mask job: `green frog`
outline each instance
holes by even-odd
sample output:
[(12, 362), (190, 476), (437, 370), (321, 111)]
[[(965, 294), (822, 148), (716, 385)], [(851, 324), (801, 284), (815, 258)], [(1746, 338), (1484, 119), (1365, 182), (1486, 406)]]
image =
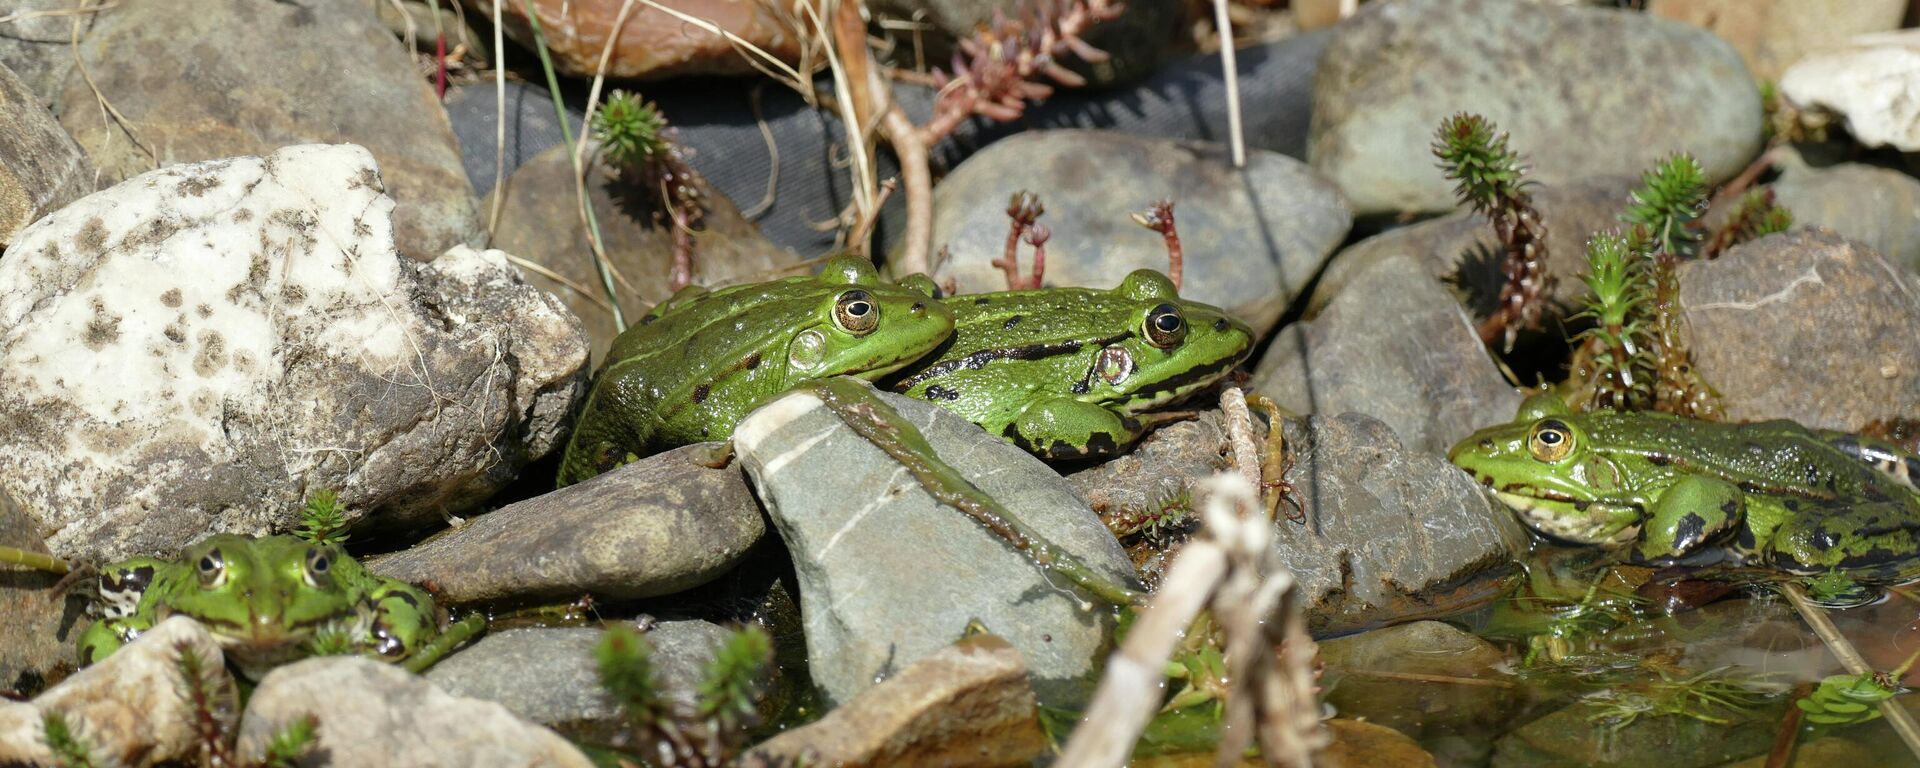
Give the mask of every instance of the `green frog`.
[(108, 565), (98, 574), (99, 617), (79, 638), (79, 656), (83, 666), (101, 660), (171, 615), (185, 615), (202, 622), (242, 673), (255, 679), (273, 666), (309, 654), (315, 636), (324, 629), (343, 633), (349, 647), (376, 658), (397, 662), (407, 659), (438, 635), (439, 625), (433, 598), (412, 585), (372, 574), (334, 543), (315, 543), (289, 534), (256, 538), (221, 533), (188, 547), (176, 561), (143, 556)]
[(1920, 574), (1920, 496), (1915, 489), (1920, 461), (1889, 446), (1844, 433), (1814, 430), (1783, 420), (1746, 424), (1708, 422), (1655, 413), (1601, 411), (1576, 415), (1549, 394), (1528, 399), (1515, 423), (1480, 430), (1451, 448), (1449, 459), (1485, 484), (1530, 527), (1550, 537), (1574, 543), (1629, 548), (1631, 559), (1651, 564), (1762, 566), (1802, 576), (1835, 572), (1861, 581), (1900, 582)]
[(1187, 415), (1146, 413), (1214, 383), (1249, 356), (1254, 339), (1251, 329), (1210, 305), (1180, 299), (1171, 281), (1159, 272), (1143, 269), (1132, 272), (1114, 289), (1060, 288), (964, 295), (945, 300), (956, 317), (953, 339), (891, 387), (896, 391), (943, 406), (1043, 458), (1066, 459), (1119, 453), (1138, 440), (1153, 424)]
[(638, 458), (681, 445), (730, 437), (735, 424), (750, 411), (799, 384), (836, 375), (850, 375), (871, 380), (893, 372), (934, 349), (953, 332), (954, 314), (928, 292), (883, 281), (866, 260), (843, 257), (831, 259), (822, 274), (728, 287), (710, 292), (690, 286), (659, 305), (618, 337), (595, 380), (563, 459), (558, 482), (564, 487)]

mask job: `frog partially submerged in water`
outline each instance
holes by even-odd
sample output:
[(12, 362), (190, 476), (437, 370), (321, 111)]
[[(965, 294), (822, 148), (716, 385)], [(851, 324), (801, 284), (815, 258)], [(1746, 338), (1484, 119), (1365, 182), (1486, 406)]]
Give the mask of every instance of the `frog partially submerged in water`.
[(221, 533), (194, 544), (173, 560), (139, 557), (102, 567), (98, 580), (100, 618), (85, 630), (78, 643), (81, 664), (98, 662), (171, 615), (186, 615), (204, 625), (243, 674), (256, 678), (272, 666), (310, 654), (315, 636), (324, 630), (341, 633), (348, 647), (389, 662), (408, 659), (436, 636), (440, 628), (432, 597), (410, 584), (372, 574), (334, 543), (316, 543), (289, 534), (256, 538)]
[(1811, 430), (1790, 421), (1729, 424), (1686, 419), (1663, 414), (1604, 411), (1575, 415), (1551, 395), (1530, 398), (1515, 422), (1478, 431), (1450, 449), (1449, 459), (1486, 485), (1530, 527), (1551, 537), (1574, 543), (1630, 548), (1632, 559), (1653, 564), (1762, 566), (1801, 575), (1837, 572), (1860, 581), (1897, 582), (1920, 576), (1920, 496), (1914, 488), (1920, 461), (1888, 446), (1845, 433)]
[(1249, 328), (1211, 305), (1180, 299), (1172, 282), (1160, 272), (1144, 269), (1133, 271), (1114, 289), (1054, 288), (957, 296), (946, 300), (956, 318), (954, 336), (928, 359), (914, 365), (892, 389), (937, 404), (1045, 458), (1063, 459), (1119, 453), (1138, 440), (1153, 424), (1170, 417), (1149, 412), (1217, 382), (1250, 354), (1254, 338)]
[(843, 374), (875, 380), (934, 350), (953, 331), (953, 313), (927, 293), (881, 280), (869, 262), (845, 257), (830, 260), (822, 274), (735, 286), (709, 292), (690, 287), (661, 303), (615, 341), (580, 414), (562, 463), (558, 484), (570, 485), (651, 453), (696, 442), (725, 439), (747, 412), (804, 382)]

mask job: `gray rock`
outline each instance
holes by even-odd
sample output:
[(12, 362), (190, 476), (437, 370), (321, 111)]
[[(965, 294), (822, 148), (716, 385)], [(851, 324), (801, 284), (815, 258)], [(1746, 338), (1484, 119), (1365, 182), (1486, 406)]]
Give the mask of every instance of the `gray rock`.
[(666, 595), (703, 584), (733, 567), (766, 532), (762, 515), (738, 468), (711, 469), (696, 462), (697, 454), (712, 446), (705, 443), (658, 454), (575, 485), (500, 508), (402, 552), (375, 557), (367, 563), (374, 572), (413, 583), (434, 583), (442, 596), (456, 603), (576, 598), (585, 592), (617, 600)]
[[(62, 122), (111, 183), (159, 166), (243, 155), (264, 155), (286, 145), (321, 141), (364, 145), (379, 162), (382, 178), (396, 199), (395, 240), (403, 254), (426, 261), (457, 244), (479, 245), (484, 232), (446, 115), (407, 51), (374, 16), (372, 4), (356, 2), (259, 3), (248, 0), (161, 0), (118, 5), (101, 13), (76, 53), (91, 75), (91, 85), (77, 70), (66, 77), (64, 103), (89, 106), (62, 112)], [(95, 88), (135, 127), (133, 136), (93, 107)]]
[[(1077, 706), (1090, 694), (1111, 639), (1112, 617), (1105, 605), (1050, 575), (960, 511), (936, 503), (907, 470), (850, 429), (812, 393), (796, 391), (757, 410), (740, 423), (733, 436), (744, 464), (796, 564), (813, 678), (835, 702), (844, 703), (876, 681), (948, 646), (976, 619), (1012, 643), (1028, 661), (1041, 702), (1056, 706)], [(878, 393), (926, 437), (937, 454), (1062, 551), (1078, 557), (1105, 578), (1131, 584), (1132, 568), (1118, 543), (1064, 480), (1031, 455), (938, 407), (888, 393)]]
[[(1003, 273), (989, 262), (1002, 257), (1008, 227), (1007, 200), (1019, 189), (1037, 193), (1047, 211), (1040, 221), (1053, 232), (1047, 246), (1046, 285), (1112, 287), (1130, 270), (1143, 267), (1167, 270), (1167, 253), (1160, 236), (1130, 219), (1158, 199), (1172, 199), (1185, 259), (1183, 297), (1223, 307), (1264, 335), (1345, 236), (1352, 221), (1338, 193), (1303, 164), (1274, 152), (1250, 151), (1244, 174), (1233, 172), (1222, 146), (1137, 137), (1105, 131), (1060, 130), (1022, 133), (994, 143), (962, 163), (936, 187), (933, 243), (950, 247), (951, 258), (935, 276), (954, 276), (963, 292), (1001, 291), (1006, 285)], [(1031, 247), (1021, 244), (1022, 272), (1030, 265)]]
[(239, 727), (239, 754), (244, 761), (259, 762), (273, 735), (302, 717), (313, 716), (319, 723), (314, 751), (326, 753), (332, 765), (387, 765), (469, 767), (546, 766), (592, 766), (592, 762), (566, 740), (546, 728), (520, 720), (500, 704), (448, 694), (426, 680), (394, 666), (359, 657), (323, 657), (280, 667), (263, 679), (250, 700)]
[(66, 77), (74, 65), (71, 43), (76, 35), (83, 39), (94, 24), (95, 13), (68, 14), (77, 6), (70, 0), (9, 0), (4, 15), (25, 14), (6, 23), (0, 37), (0, 66), (13, 71), (26, 85), (40, 104), (57, 115)]
[(236, 158), (153, 171), (72, 204), (23, 230), (0, 265), (0, 406), (0, 492), (22, 505), (57, 556), (113, 559), (137, 553), (168, 553), (215, 530), (259, 535), (296, 525), (302, 500), (316, 488), (336, 489), (353, 523), (370, 516), (405, 525), (458, 511), (503, 485), (522, 465), (554, 448), (574, 398), (584, 389), (585, 348), (576, 322), (552, 296), (524, 284), (501, 252), (456, 248), (429, 265), (401, 259), (391, 241), (390, 206), (370, 154), (356, 146), (293, 146), (263, 158)]
[(27, 703), (0, 702), (0, 764), (57, 765), (43, 741), (44, 716), (57, 712), (89, 750), (97, 764), (146, 766), (197, 757), (199, 746), (195, 715), (188, 699), (179, 693), (182, 685), (177, 663), (182, 648), (190, 648), (201, 660), (211, 683), (231, 689), (234, 683), (227, 670), (219, 646), (200, 624), (182, 615), (165, 620), (102, 661), (74, 675)]
[(984, 766), (1028, 765), (1048, 748), (1038, 720), (1034, 692), (1020, 653), (1000, 637), (988, 635), (966, 638), (915, 663), (897, 675), (865, 691), (813, 723), (786, 731), (752, 749), (745, 762), (763, 759), (774, 765), (789, 761), (854, 768), (913, 765)]
[(1305, 509), (1305, 523), (1277, 520), (1276, 549), (1305, 591), (1310, 628), (1317, 634), (1336, 634), (1395, 621), (1452, 614), (1503, 595), (1516, 556), (1526, 550), (1530, 537), (1508, 511), (1496, 507), (1469, 476), (1435, 455), (1404, 449), (1387, 425), (1358, 413), (1285, 421), (1287, 445), (1296, 452), (1297, 463), (1288, 477)]
[[(598, 628), (522, 628), (493, 633), (427, 670), (426, 679), (451, 695), (499, 702), (515, 715), (534, 723), (571, 730), (613, 727), (622, 719), (617, 703), (602, 689), (593, 649), (604, 631)], [(654, 648), (650, 658), (666, 693), (692, 706), (700, 677), (728, 636), (725, 629), (701, 620), (660, 622), (645, 633)]]
[(1792, 212), (1795, 225), (1824, 227), (1875, 250), (1893, 264), (1920, 271), (1920, 181), (1899, 171), (1856, 163), (1845, 163), (1823, 168), (1812, 168), (1791, 155), (1780, 178), (1771, 185), (1778, 203)]
[(1256, 372), (1253, 387), (1295, 413), (1364, 413), (1387, 423), (1407, 449), (1444, 454), (1451, 445), (1482, 427), (1512, 419), (1522, 397), (1504, 378), (1454, 297), (1411, 256), (1396, 255), (1377, 261), (1353, 278), (1351, 284), (1311, 323), (1288, 325), (1269, 347)]
[[(62, 576), (8, 565), (0, 568), (0, 616), (8, 617), (0, 623), (0, 689), (10, 689), (30, 695), (37, 692), (50, 679), (58, 678), (75, 664), (77, 640), (89, 621), (85, 617), (86, 596), (75, 590), (55, 591)], [(0, 492), (0, 546), (13, 547), (32, 552), (45, 552), (32, 520)]]
[[(1154, 71), (1182, 44), (1191, 45), (1184, 35), (1186, 10), (1177, 0), (1134, 0), (1123, 4), (1121, 17), (1095, 25), (1083, 36), (1089, 44), (1110, 54), (1106, 62), (1089, 64), (1069, 55), (1060, 62), (1069, 68), (1089, 76), (1090, 82), (1103, 85), (1136, 79)], [(1023, 8), (1002, 0), (877, 0), (869, 8), (875, 19), (908, 22), (929, 27), (894, 32), (896, 59), (903, 66), (913, 66), (915, 51), (930, 64), (945, 69), (955, 47), (953, 40), (974, 36), (978, 27), (990, 27), (997, 18), (1019, 18)]]
[(1220, 410), (1201, 411), (1195, 419), (1159, 426), (1124, 454), (1067, 475), (1068, 480), (1096, 513), (1105, 518), (1137, 516), (1166, 494), (1178, 491), (1231, 466), (1227, 434)]
[(15, 77), (5, 66), (0, 66), (0, 250), (4, 250), (19, 230), (40, 217), (94, 190), (94, 171), (92, 163), (21, 80)]
[[(1477, 322), (1492, 311), (1504, 280), (1500, 270), (1503, 257), (1495, 232), (1486, 218), (1468, 211), (1462, 211), (1384, 232), (1343, 249), (1330, 261), (1307, 305), (1306, 317), (1314, 317), (1344, 291), (1353, 278), (1379, 261), (1401, 255), (1413, 256), (1432, 276), (1460, 287)], [(1556, 280), (1547, 316), (1561, 314), (1588, 291), (1578, 277), (1586, 272), (1585, 243), (1596, 232), (1623, 229), (1620, 219), (1638, 182), (1637, 175), (1588, 178), (1532, 189), (1533, 201), (1547, 227), (1548, 271)]]
[(1511, 146), (1524, 154), (1535, 179), (1549, 186), (1594, 175), (1636, 175), (1669, 153), (1687, 150), (1702, 162), (1709, 184), (1728, 179), (1744, 167), (1760, 148), (1762, 111), (1757, 87), (1735, 49), (1704, 30), (1634, 12), (1498, 0), (1393, 0), (1371, 4), (1337, 28), (1316, 74), (1310, 161), (1346, 194), (1356, 215), (1449, 210), (1455, 205), (1450, 184), (1435, 167), (1430, 148), (1441, 120), (1461, 111), (1484, 114), (1513, 136)]
[(1746, 421), (1787, 418), (1815, 428), (1857, 430), (1876, 419), (1913, 416), (1913, 404), (1920, 401), (1920, 335), (1920, 278), (1893, 265), (1867, 247), (1830, 232), (1800, 230), (1766, 237), (1731, 249), (1717, 260), (1689, 262), (1680, 267), (1681, 298), (1695, 367), (1708, 384), (1722, 393), (1727, 420)]
[(1321, 682), (1327, 701), (1341, 717), (1357, 718), (1387, 726), (1414, 737), (1424, 739), (1463, 733), (1483, 733), (1509, 716), (1519, 697), (1514, 687), (1438, 685), (1411, 685), (1405, 677), (1396, 679), (1385, 675), (1435, 676), (1493, 681), (1510, 680), (1511, 657), (1490, 643), (1439, 621), (1420, 621), (1319, 642), (1320, 661), (1327, 665)]
[[(530, 260), (591, 291), (588, 296), (544, 275), (529, 271), (530, 282), (560, 297), (583, 322), (595, 360), (602, 359), (616, 334), (586, 234), (580, 223), (569, 146), (555, 146), (538, 155), (511, 175), (492, 245)], [(647, 308), (671, 295), (672, 223), (656, 217), (650, 194), (613, 175), (597, 151), (587, 172), (588, 188), (605, 248), (614, 269), (628, 282), (615, 283), (628, 324), (636, 323)], [(768, 242), (729, 200), (708, 188), (703, 179), (695, 181), (707, 205), (702, 228), (693, 234), (693, 283), (708, 286), (776, 277), (800, 263), (798, 254)]]

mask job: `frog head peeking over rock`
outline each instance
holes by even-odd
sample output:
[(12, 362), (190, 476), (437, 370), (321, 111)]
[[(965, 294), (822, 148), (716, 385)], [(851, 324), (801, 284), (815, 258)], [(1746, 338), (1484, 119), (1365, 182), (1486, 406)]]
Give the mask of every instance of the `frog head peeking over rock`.
[(432, 598), (412, 585), (372, 574), (335, 544), (311, 542), (288, 534), (255, 539), (221, 533), (191, 546), (174, 561), (143, 556), (102, 567), (98, 582), (100, 619), (89, 626), (78, 642), (81, 664), (99, 661), (171, 615), (190, 616), (205, 626), (243, 673), (256, 679), (272, 666), (310, 654), (315, 636), (324, 630), (341, 633), (348, 647), (384, 660), (398, 661), (411, 656), (438, 633), (439, 624)]
[(1628, 548), (1634, 560), (1655, 564), (1764, 566), (1803, 576), (1837, 571), (1860, 581), (1902, 581), (1920, 574), (1920, 498), (1883, 460), (1897, 450), (1842, 433), (1810, 430), (1788, 420), (1731, 425), (1651, 413), (1601, 411), (1575, 415), (1548, 397), (1529, 399), (1516, 422), (1480, 430), (1451, 448), (1449, 460), (1473, 474), (1535, 531), (1566, 542)]
[(1214, 306), (1180, 299), (1170, 279), (1157, 271), (1142, 269), (1131, 273), (1115, 289), (1054, 288), (957, 296), (946, 300), (957, 318), (953, 339), (927, 360), (913, 366), (892, 389), (946, 408), (1042, 457), (1061, 459), (1121, 453), (1157, 421), (1147, 413), (1215, 383), (1249, 355), (1254, 339), (1250, 329)]
[(727, 438), (743, 415), (803, 382), (840, 375), (874, 379), (896, 370), (935, 349), (953, 332), (954, 314), (929, 293), (883, 281), (867, 261), (845, 257), (832, 259), (820, 275), (733, 286), (711, 292), (689, 287), (659, 305), (615, 340), (605, 364), (596, 377), (562, 462), (559, 485), (575, 483), (637, 458), (685, 444)]

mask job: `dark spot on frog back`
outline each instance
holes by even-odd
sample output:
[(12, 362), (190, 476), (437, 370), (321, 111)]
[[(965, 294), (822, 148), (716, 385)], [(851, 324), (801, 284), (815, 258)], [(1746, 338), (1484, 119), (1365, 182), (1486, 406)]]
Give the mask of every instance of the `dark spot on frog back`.
[(709, 396), (710, 390), (709, 386), (705, 384), (700, 384), (695, 387), (692, 393), (692, 401), (696, 404), (702, 403)]
[(1014, 315), (1007, 318), (1003, 323), (1003, 330), (1010, 330), (1017, 326), (1023, 319), (1023, 315)]

